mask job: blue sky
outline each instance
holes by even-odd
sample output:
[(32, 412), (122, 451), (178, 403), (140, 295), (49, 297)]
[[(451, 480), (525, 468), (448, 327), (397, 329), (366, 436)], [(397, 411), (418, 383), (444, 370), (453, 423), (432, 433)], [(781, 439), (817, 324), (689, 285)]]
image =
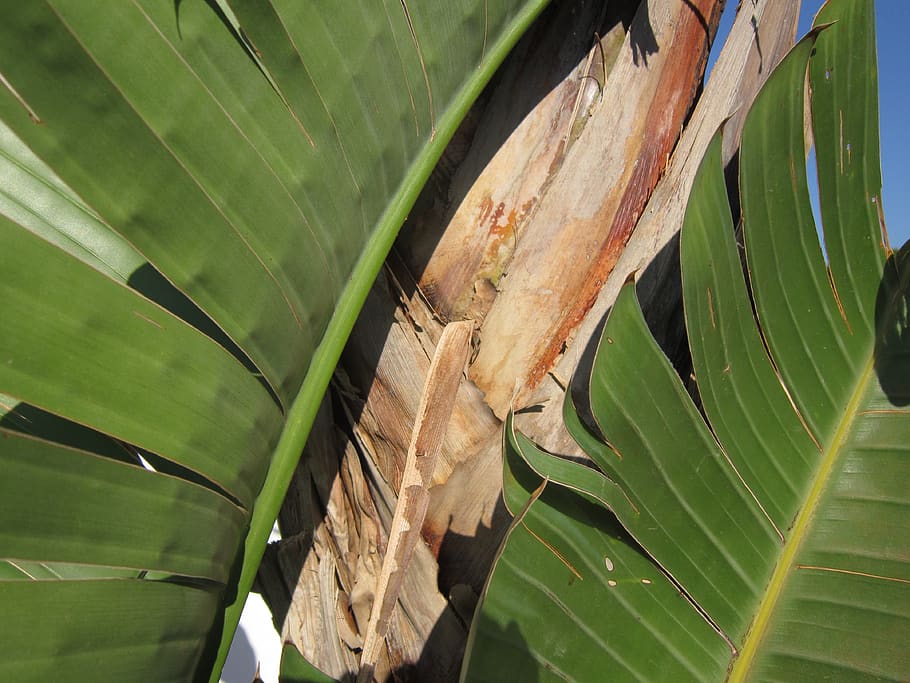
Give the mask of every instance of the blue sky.
[[(875, 3), (878, 52), (880, 126), (883, 187), (883, 204), (891, 246), (896, 248), (904, 244), (910, 236), (910, 140), (906, 118), (910, 104), (910, 74), (907, 69), (910, 64), (903, 43), (906, 39), (906, 27), (910, 18), (910, 2), (906, 0), (879, 0)], [(823, 3), (822, 0), (803, 0), (798, 33), (799, 38), (811, 27), (814, 16)], [(735, 14), (737, 0), (727, 0), (727, 6), (721, 24), (719, 38), (727, 32)]]

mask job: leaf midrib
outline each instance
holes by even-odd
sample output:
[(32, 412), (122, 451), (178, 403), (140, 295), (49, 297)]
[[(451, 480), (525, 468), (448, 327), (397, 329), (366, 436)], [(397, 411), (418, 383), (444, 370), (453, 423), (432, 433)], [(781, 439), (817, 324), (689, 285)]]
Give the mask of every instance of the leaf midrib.
[(843, 447), (849, 435), (874, 370), (874, 354), (870, 352), (863, 370), (846, 405), (843, 418), (839, 422), (829, 446), (823, 453), (823, 457), (804, 504), (797, 515), (790, 534), (778, 561), (758, 610), (743, 643), (739, 656), (734, 659), (728, 679), (730, 683), (746, 681), (782, 592), (791, 573), (794, 559), (811, 529), (814, 516)]

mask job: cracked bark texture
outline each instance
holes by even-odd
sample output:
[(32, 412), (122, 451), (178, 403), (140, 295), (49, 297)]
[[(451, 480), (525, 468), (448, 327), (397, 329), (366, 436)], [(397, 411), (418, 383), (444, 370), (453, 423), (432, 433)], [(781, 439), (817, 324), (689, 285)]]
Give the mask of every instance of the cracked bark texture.
[(520, 428), (552, 452), (581, 456), (562, 428), (561, 405), (566, 389), (581, 390), (600, 327), (623, 281), (634, 272), (646, 316), (677, 368), (686, 375), (684, 332), (680, 316), (676, 240), (693, 175), (712, 134), (725, 119), (725, 162), (734, 159), (742, 117), (757, 89), (793, 42), (799, 6), (791, 0), (745, 0), (705, 89), (700, 84), (724, 0), (630, 0), (605, 2), (556, 0), (519, 44), (470, 112), (422, 193), (360, 315), (278, 518), (284, 540), (268, 548), (257, 582), (284, 637), (317, 666), (338, 680), (354, 680), (420, 396), (436, 343), (446, 322), (469, 319), (477, 323), (473, 355), (434, 471), (427, 514), (374, 680), (456, 681), (472, 613), (509, 518), (501, 502), (501, 421), (511, 407), (520, 410)]

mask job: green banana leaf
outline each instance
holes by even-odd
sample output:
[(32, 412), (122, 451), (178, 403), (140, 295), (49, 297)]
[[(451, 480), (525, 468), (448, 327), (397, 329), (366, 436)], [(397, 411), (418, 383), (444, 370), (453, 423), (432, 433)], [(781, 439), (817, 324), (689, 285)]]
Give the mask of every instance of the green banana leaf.
[[(740, 153), (740, 186), (748, 277), (745, 282), (724, 182), (720, 133), (715, 137), (697, 174), (681, 235), (681, 265), (685, 314), (699, 401), (694, 402), (648, 330), (630, 282), (622, 289), (605, 326), (590, 378), (591, 426), (569, 399), (564, 407), (566, 425), (596, 467), (545, 453), (507, 423), (505, 438), (505, 501), (516, 517), (487, 585), (470, 637), (463, 680), (520, 680), (635, 681), (683, 680), (900, 681), (910, 680), (910, 450), (910, 338), (908, 334), (909, 249), (891, 252), (881, 215), (877, 96), (872, 4), (866, 0), (832, 0), (820, 11), (815, 30), (798, 44), (770, 77), (747, 116)], [(827, 261), (820, 247), (807, 190), (803, 106), (807, 68)]]
[(492, 72), (544, 4), (544, 0), (317, 2), (197, 0), (47, 0), (8, 7), (0, 24), (0, 345), (0, 680), (216, 680), (277, 512), (325, 387), (363, 300), (401, 223), (449, 137)]
[(316, 668), (302, 656), (293, 644), (285, 643), (282, 650), (280, 669), (279, 683), (335, 683), (333, 679)]

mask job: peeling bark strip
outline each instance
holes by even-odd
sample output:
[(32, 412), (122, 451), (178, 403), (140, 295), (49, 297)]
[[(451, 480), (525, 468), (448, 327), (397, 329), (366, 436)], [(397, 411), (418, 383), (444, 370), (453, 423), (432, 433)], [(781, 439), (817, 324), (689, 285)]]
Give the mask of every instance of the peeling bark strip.
[(487, 402), (501, 420), (512, 404), (523, 406), (569, 346), (613, 270), (669, 160), (699, 87), (710, 41), (723, 7), (719, 0), (688, 0), (684, 2), (641, 2), (606, 82), (602, 97), (526, 225), (497, 289), (499, 293), (481, 327), (484, 339), (508, 338), (515, 342), (501, 346), (484, 344), (468, 375), (486, 395)]
[(364, 638), (358, 682), (365, 683), (371, 680), (408, 565), (418, 542), (429, 499), (429, 488), (434, 472), (436, 461), (455, 402), (455, 398), (467, 361), (474, 325), (473, 321), (463, 321), (450, 324), (445, 327), (436, 349), (424, 387), (409, 447), (398, 500), (393, 519), (386, 555), (383, 561), (368, 626)]
[[(678, 11), (668, 43), (654, 48), (675, 55), (686, 55), (687, 59), (665, 58), (663, 65), (655, 65), (656, 82), (641, 123), (639, 137), (627, 152), (626, 179), (618, 204), (612, 204), (609, 196), (594, 218), (594, 223), (610, 226), (591, 267), (580, 284), (566, 314), (552, 333), (541, 337), (542, 342), (535, 352), (537, 362), (530, 367), (525, 382), (529, 389), (535, 388), (556, 362), (566, 342), (591, 309), (603, 285), (615, 266), (633, 231), (655, 186), (669, 163), (670, 155), (684, 127), (684, 122), (695, 98), (704, 69), (710, 44), (719, 21), (722, 4), (712, 0), (689, 1)], [(633, 38), (633, 61), (637, 63)], [(649, 21), (646, 12), (639, 20)], [(647, 67), (647, 58), (643, 56), (642, 60)]]

